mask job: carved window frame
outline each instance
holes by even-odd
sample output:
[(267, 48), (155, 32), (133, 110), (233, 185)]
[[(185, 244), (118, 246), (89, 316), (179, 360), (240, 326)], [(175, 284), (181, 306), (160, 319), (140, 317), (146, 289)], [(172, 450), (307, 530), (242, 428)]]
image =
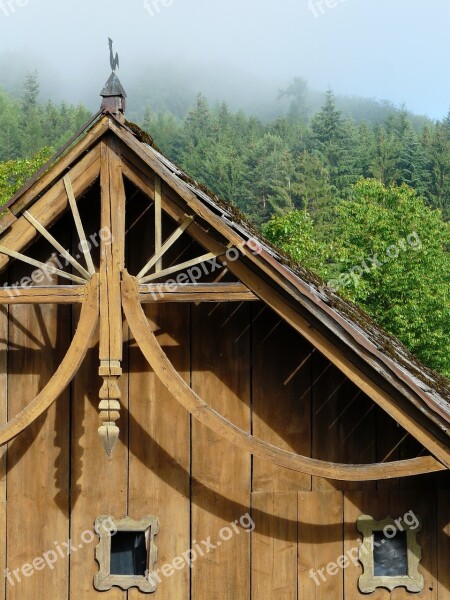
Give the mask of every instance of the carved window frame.
[[(157, 588), (157, 580), (154, 574), (154, 568), (157, 558), (157, 548), (154, 539), (159, 530), (159, 522), (156, 516), (147, 516), (137, 521), (127, 517), (116, 519), (109, 515), (98, 516), (95, 522), (95, 530), (100, 539), (95, 555), (99, 566), (99, 571), (94, 578), (94, 588), (99, 591), (107, 591), (114, 587), (118, 587), (124, 590), (134, 587), (145, 593), (155, 592)], [(111, 574), (110, 570), (111, 558), (111, 537), (118, 531), (129, 532), (145, 532), (147, 544), (147, 565), (146, 576), (134, 575), (123, 575)]]
[(417, 541), (417, 534), (422, 528), (421, 518), (416, 516), (418, 524), (414, 529), (401, 520), (401, 526), (406, 533), (408, 575), (390, 576), (375, 576), (374, 543), (374, 532), (383, 532), (387, 528), (393, 527), (395, 530), (399, 530), (398, 522), (391, 517), (378, 521), (368, 515), (361, 515), (357, 521), (357, 529), (364, 536), (359, 551), (359, 560), (363, 566), (363, 573), (359, 578), (358, 586), (362, 593), (372, 593), (378, 588), (386, 588), (391, 591), (398, 587), (405, 587), (408, 592), (415, 593), (422, 591), (424, 584), (424, 577), (417, 571), (422, 556), (421, 547)]

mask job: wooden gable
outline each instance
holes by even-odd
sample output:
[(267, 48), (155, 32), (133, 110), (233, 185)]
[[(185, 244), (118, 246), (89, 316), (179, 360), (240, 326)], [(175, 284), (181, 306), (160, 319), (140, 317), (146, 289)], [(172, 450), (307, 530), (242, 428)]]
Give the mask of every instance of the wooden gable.
[[(317, 585), (308, 572), (325, 566), (358, 543), (357, 520), (362, 513), (381, 519), (415, 509), (423, 519), (422, 549), (423, 599), (445, 598), (449, 591), (448, 412), (445, 397), (382, 354), (359, 323), (351, 323), (295, 271), (227, 207), (196, 185), (118, 117), (106, 113), (95, 117), (77, 143), (17, 196), (7, 208), (0, 245), (0, 263), (5, 287), (0, 289), (0, 407), (3, 480), (0, 489), (0, 564), (10, 572), (0, 599), (38, 599), (45, 588), (57, 599), (83, 600), (100, 597), (92, 585), (97, 571), (92, 544), (78, 545), (100, 515), (158, 516), (158, 569), (248, 513), (256, 524), (251, 536), (242, 531), (191, 567), (162, 578), (155, 595), (158, 600), (238, 600), (359, 599), (357, 562)], [(29, 578), (19, 568), (70, 538), (75, 548), (71, 555)], [(118, 600), (141, 598), (139, 590), (114, 588), (101, 595)], [(405, 598), (406, 590), (376, 590), (377, 598)], [(63, 273), (49, 270), (38, 284), (31, 274), (49, 264)], [(95, 240), (89, 252), (83, 251), (83, 240)], [(31, 285), (9, 288), (27, 276)]]
[[(296, 282), (293, 273), (269, 255), (263, 241), (250, 231), (239, 231), (212, 209), (213, 200), (195, 188), (189, 180), (152, 147), (139, 141), (123, 120), (110, 115), (101, 117), (69, 153), (8, 206), (8, 225), (3, 234), (0, 246), (0, 267), (4, 269), (12, 258), (39, 268), (43, 264), (23, 254), (38, 235), (43, 236), (73, 269), (73, 274), (56, 269), (56, 275), (70, 281), (72, 285), (42, 286), (2, 291), (0, 300), (3, 304), (82, 303), (80, 324), (67, 354), (50, 382), (24, 411), (12, 418), (0, 433), (0, 443), (9, 441), (47, 410), (72, 380), (86, 354), (98, 319), (100, 323), (99, 372), (105, 381), (100, 392), (100, 413), (104, 424), (100, 430), (108, 455), (117, 440), (120, 398), (117, 382), (121, 375), (123, 335), (122, 311), (138, 344), (152, 367), (171, 394), (202, 423), (252, 454), (289, 469), (330, 478), (356, 480), (379, 479), (442, 470), (450, 466), (450, 458), (447, 441), (449, 414), (448, 405), (422, 392), (419, 384), (405, 386), (406, 380), (391, 372), (388, 378), (362, 351), (356, 352), (355, 339), (351, 340), (342, 320), (334, 310), (334, 327), (330, 332), (316, 307), (322, 301)], [(434, 455), (391, 464), (351, 465), (327, 463), (287, 452), (251, 436), (215, 412), (185, 384), (157, 343), (141, 306), (149, 302), (200, 302), (261, 300), (336, 366), (346, 376), (427, 448)], [(87, 243), (76, 201), (97, 181), (101, 180), (100, 230), (111, 231), (111, 241), (101, 242), (99, 269), (95, 269), (89, 249), (85, 254), (85, 267), (59, 244), (48, 229), (69, 209), (72, 213), (81, 246)], [(126, 200), (125, 181), (129, 182), (146, 197), (154, 212), (153, 253), (135, 276), (128, 272), (125, 258), (126, 208), (131, 200)], [(162, 269), (163, 258), (181, 236), (189, 236), (202, 251), (199, 255)], [(232, 279), (199, 284), (195, 279), (169, 286), (167, 280), (196, 268), (204, 281), (208, 260), (217, 269), (231, 273)], [(163, 213), (173, 221), (173, 232), (163, 240), (162, 224)], [(358, 344), (363, 347), (363, 336), (359, 333)], [(328, 317), (333, 312), (324, 306)]]

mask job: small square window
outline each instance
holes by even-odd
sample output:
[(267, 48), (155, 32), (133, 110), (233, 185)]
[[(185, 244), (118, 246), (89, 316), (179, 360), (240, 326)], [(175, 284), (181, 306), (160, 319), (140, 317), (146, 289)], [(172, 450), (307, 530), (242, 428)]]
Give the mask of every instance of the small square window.
[(136, 532), (124, 531), (118, 531), (115, 535), (111, 537), (111, 550), (110, 573), (116, 575), (126, 575), (145, 576), (147, 568), (148, 558), (146, 539), (146, 533), (143, 531)]
[(392, 577), (399, 576), (408, 576), (407, 546), (407, 535), (405, 531), (398, 531), (394, 538), (389, 538), (381, 531), (374, 531), (374, 576), (388, 576)]
[(99, 570), (94, 579), (94, 588), (100, 591), (106, 591), (115, 586), (125, 590), (135, 586), (142, 592), (156, 592), (156, 579), (153, 575), (157, 552), (154, 537), (158, 533), (159, 525), (157, 517), (147, 516), (138, 522), (128, 517), (119, 520), (109, 516), (101, 516), (96, 519), (95, 530), (100, 537), (100, 541), (96, 549), (96, 558), (99, 564)]
[(421, 557), (421, 548), (417, 542), (416, 537), (421, 528), (421, 520), (416, 515), (412, 526), (401, 519), (394, 520), (390, 517), (378, 522), (368, 515), (364, 515), (358, 518), (357, 525), (358, 531), (364, 535), (359, 551), (359, 559), (363, 566), (363, 573), (359, 579), (359, 588), (362, 593), (372, 593), (377, 588), (386, 588), (391, 591), (398, 587), (404, 587), (410, 592), (420, 592), (424, 586), (423, 576), (417, 571)]

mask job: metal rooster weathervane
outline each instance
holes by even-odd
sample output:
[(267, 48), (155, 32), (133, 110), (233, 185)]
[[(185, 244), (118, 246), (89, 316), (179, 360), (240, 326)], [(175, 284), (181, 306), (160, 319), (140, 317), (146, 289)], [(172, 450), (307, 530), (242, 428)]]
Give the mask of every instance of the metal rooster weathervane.
[(118, 68), (119, 68), (119, 56), (117, 52), (115, 56), (114, 57), (113, 50), (113, 40), (110, 38), (108, 38), (109, 42), (110, 56), (110, 60), (111, 68), (113, 72)]

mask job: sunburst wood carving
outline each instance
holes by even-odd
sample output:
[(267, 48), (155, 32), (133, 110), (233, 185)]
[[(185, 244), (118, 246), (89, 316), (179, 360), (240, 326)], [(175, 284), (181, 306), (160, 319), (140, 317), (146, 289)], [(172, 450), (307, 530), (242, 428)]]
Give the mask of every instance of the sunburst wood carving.
[[(65, 250), (50, 232), (45, 220), (45, 211), (31, 208), (20, 216), (24, 228), (32, 228), (50, 243), (74, 270), (76, 274), (52, 267), (54, 273), (72, 284), (8, 289), (0, 288), (0, 304), (38, 304), (42, 303), (81, 304), (81, 316), (73, 341), (59, 368), (40, 394), (21, 412), (0, 429), (0, 445), (10, 441), (38, 418), (57, 398), (74, 377), (91, 344), (96, 327), (99, 321), (99, 374), (103, 381), (99, 393), (100, 434), (106, 453), (110, 456), (119, 438), (120, 402), (120, 379), (122, 374), (123, 330), (123, 315), (150, 366), (175, 399), (199, 421), (234, 444), (259, 457), (292, 470), (333, 479), (355, 481), (407, 476), (446, 469), (443, 464), (430, 455), (409, 460), (369, 465), (346, 465), (330, 463), (301, 456), (273, 446), (238, 428), (212, 409), (192, 391), (176, 371), (156, 339), (141, 306), (149, 302), (250, 301), (260, 299), (297, 329), (295, 317), (266, 281), (238, 260), (230, 270), (245, 283), (184, 283), (167, 289), (163, 279), (213, 259), (225, 262), (223, 256), (230, 247), (211, 236), (198, 222), (197, 211), (183, 208), (166, 195), (163, 207), (162, 183), (158, 174), (154, 174), (154, 186), (149, 186), (147, 177), (126, 169), (121, 157), (122, 141), (110, 132), (101, 139), (100, 146), (92, 148), (91, 166), (99, 160), (101, 196), (101, 229), (110, 232), (107, 240), (101, 239), (99, 264), (97, 269), (90, 252), (72, 185), (74, 178), (71, 174), (88, 158), (89, 154), (56, 184), (66, 195), (84, 255), (84, 264)], [(127, 272), (125, 262), (125, 216), (126, 204), (124, 174), (154, 203), (155, 251), (135, 277)], [(187, 232), (209, 252), (178, 264), (164, 264), (166, 255), (180, 237)], [(29, 231), (22, 246), (10, 236), (0, 248), (0, 254), (48, 271), (49, 266), (20, 252), (33, 237)], [(177, 223), (174, 230), (164, 242), (162, 231), (162, 209)], [(301, 333), (308, 339), (309, 332), (302, 329)], [(170, 175), (166, 173), (165, 177), (170, 183)], [(257, 291), (258, 296), (248, 286)]]

